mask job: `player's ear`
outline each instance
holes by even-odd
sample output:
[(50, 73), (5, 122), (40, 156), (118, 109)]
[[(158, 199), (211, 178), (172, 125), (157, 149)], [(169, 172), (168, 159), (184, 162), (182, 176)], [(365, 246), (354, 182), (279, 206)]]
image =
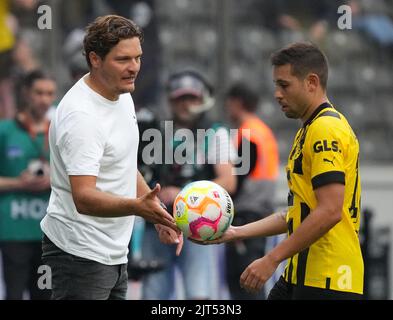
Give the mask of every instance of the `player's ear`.
[(320, 85), (320, 80), (318, 75), (314, 73), (311, 73), (307, 75), (306, 79), (306, 83), (308, 88), (310, 92), (315, 92), (316, 90)]
[(100, 56), (98, 55), (93, 51), (91, 51), (90, 53), (89, 51), (89, 56), (90, 62), (92, 66), (92, 68), (98, 68), (101, 64), (102, 60)]

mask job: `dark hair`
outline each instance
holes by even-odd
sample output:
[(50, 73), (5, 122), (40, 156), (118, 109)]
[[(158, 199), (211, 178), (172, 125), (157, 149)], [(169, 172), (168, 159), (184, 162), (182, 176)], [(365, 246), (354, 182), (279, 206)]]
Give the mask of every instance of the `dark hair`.
[(226, 94), (226, 98), (236, 99), (240, 100), (244, 108), (245, 109), (250, 112), (255, 112), (257, 109), (259, 98), (258, 96), (252, 89), (245, 85), (240, 83), (239, 83), (232, 85), (229, 89)]
[(84, 52), (88, 66), (91, 68), (91, 64), (89, 56), (89, 52), (95, 52), (103, 60), (114, 46), (115, 46), (122, 40), (138, 37), (141, 42), (143, 41), (143, 34), (141, 30), (133, 21), (117, 15), (107, 15), (96, 18), (95, 21), (88, 25), (86, 29), (86, 34), (83, 41), (84, 48)]
[(16, 103), (18, 111), (22, 111), (27, 103), (26, 98), (26, 94), (34, 85), (35, 81), (40, 80), (50, 80), (55, 81), (54, 77), (50, 74), (40, 69), (36, 69), (24, 75), (17, 79), (15, 87), (16, 97)]
[(325, 90), (327, 86), (328, 74), (328, 65), (327, 58), (320, 49), (313, 44), (305, 42), (298, 42), (289, 45), (272, 54), (271, 59), (272, 66), (280, 66), (290, 64), (293, 76), (304, 79), (310, 72), (317, 74), (320, 80), (321, 86)]
[(42, 70), (38, 69), (32, 71), (28, 73), (21, 79), (20, 84), (20, 88), (23, 89), (30, 89), (33, 85), (35, 81), (44, 79), (45, 80), (53, 80), (54, 82), (54, 78), (48, 73)]

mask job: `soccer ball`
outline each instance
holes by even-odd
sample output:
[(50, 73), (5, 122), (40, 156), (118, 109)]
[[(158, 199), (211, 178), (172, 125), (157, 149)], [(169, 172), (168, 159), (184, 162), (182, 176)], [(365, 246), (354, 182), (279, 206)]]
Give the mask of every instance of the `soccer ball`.
[(177, 225), (183, 233), (185, 237), (200, 241), (216, 239), (222, 235), (232, 223), (234, 215), (234, 209), (232, 199), (226, 190), (217, 184), (213, 182), (205, 180), (190, 183), (181, 190), (174, 201), (173, 210), (173, 214)]

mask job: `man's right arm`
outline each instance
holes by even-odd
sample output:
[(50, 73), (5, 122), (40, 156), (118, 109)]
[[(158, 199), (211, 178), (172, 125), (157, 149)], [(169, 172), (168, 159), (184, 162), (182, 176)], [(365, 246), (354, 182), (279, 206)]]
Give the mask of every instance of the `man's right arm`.
[(157, 223), (165, 225), (175, 230), (177, 230), (173, 217), (161, 207), (160, 203), (156, 196), (161, 187), (157, 186), (152, 191), (136, 199), (121, 197), (97, 190), (96, 185), (96, 176), (69, 176), (73, 198), (77, 211), (82, 214), (100, 217), (119, 217), (133, 215), (137, 215), (153, 223)]

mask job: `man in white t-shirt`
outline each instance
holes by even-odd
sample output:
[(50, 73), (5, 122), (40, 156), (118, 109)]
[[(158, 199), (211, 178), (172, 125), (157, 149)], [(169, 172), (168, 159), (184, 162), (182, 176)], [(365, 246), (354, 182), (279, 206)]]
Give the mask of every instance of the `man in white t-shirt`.
[(183, 241), (171, 215), (163, 209), (157, 196), (160, 186), (150, 190), (137, 168), (138, 130), (133, 101), (130, 94), (134, 89), (134, 82), (140, 68), (142, 52), (141, 46), (142, 32), (132, 21), (119, 16), (109, 15), (97, 19), (87, 27), (84, 42), (84, 48), (90, 72), (78, 81), (66, 94), (60, 103), (52, 120), (49, 135), (52, 191), (46, 216), (40, 224), (45, 235), (43, 241), (43, 262), (51, 268), (52, 278), (52, 299), (125, 299), (127, 287), (127, 255), (135, 214), (155, 224), (160, 240), (167, 244), (177, 243), (176, 253), (180, 254)]

